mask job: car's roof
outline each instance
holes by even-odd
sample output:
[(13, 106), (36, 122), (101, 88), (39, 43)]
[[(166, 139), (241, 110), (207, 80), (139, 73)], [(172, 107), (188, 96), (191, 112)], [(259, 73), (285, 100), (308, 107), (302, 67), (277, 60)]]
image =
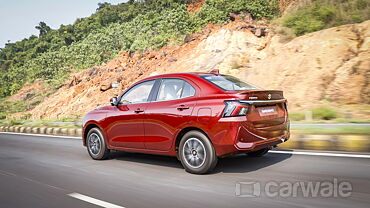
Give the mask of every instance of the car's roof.
[(184, 72), (180, 73), (175, 73), (163, 74), (152, 76), (147, 77), (138, 81), (132, 85), (123, 92), (124, 93), (132, 87), (140, 83), (151, 80), (165, 78), (184, 78), (190, 80), (205, 92), (209, 94), (220, 93), (225, 93), (225, 91), (213, 84), (201, 78), (201, 76), (208, 75), (222, 75), (224, 74), (220, 74), (201, 72)]
[(198, 72), (182, 72), (180, 73), (173, 73), (163, 74), (152, 76), (145, 78), (145, 80), (150, 79), (154, 79), (168, 77), (174, 77), (178, 76), (187, 77), (198, 77), (206, 75), (216, 75), (212, 73)]
[(195, 81), (199, 87), (204, 88), (202, 89), (207, 89), (208, 92), (212, 92), (211, 91), (215, 93), (223, 92), (221, 89), (210, 83), (202, 79), (201, 76), (208, 75), (217, 75), (213, 73), (197, 72), (183, 72), (181, 73), (175, 73), (163, 74), (147, 77), (143, 79), (142, 79), (134, 84), (132, 85), (135, 85), (139, 83), (151, 80), (163, 78), (186, 78), (192, 81)]

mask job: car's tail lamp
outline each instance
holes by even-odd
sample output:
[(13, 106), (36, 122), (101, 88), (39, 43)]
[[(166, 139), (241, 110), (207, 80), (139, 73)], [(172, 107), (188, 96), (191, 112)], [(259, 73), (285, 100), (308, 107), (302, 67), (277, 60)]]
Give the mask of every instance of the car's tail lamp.
[(248, 105), (243, 104), (238, 101), (225, 101), (226, 106), (223, 113), (223, 117), (243, 116), (247, 115), (249, 107)]

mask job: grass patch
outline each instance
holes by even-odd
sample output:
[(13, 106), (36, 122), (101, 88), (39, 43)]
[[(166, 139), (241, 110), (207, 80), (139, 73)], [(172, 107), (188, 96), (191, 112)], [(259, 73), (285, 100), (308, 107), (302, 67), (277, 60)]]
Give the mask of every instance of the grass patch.
[(27, 106), (27, 105), (25, 102), (21, 101), (9, 101), (4, 98), (0, 99), (0, 120), (6, 119), (6, 116), (13, 113), (21, 112), (26, 110)]
[(281, 41), (285, 42), (289, 42), (289, 41), (294, 39), (296, 36), (294, 32), (291, 28), (283, 27), (284, 26), (280, 26), (274, 29), (276, 33), (280, 34), (282, 38)]
[(337, 111), (332, 108), (324, 106), (320, 107), (319, 107), (312, 109), (312, 111), (313, 119), (320, 120), (331, 120), (337, 118)]
[(289, 112), (289, 117), (291, 121), (301, 121), (305, 119), (305, 114), (300, 112)]
[(72, 118), (70, 117), (64, 117), (59, 120), (61, 122), (80, 122), (82, 119), (80, 117), (76, 116)]
[(14, 119), (3, 119), (5, 120), (0, 120), (0, 125), (5, 126), (10, 126), (23, 125), (25, 121), (24, 120)]
[(321, 0), (319, 1), (314, 1), (306, 4), (306, 5), (287, 15), (281, 21), (283, 26), (287, 27), (292, 29), (297, 36), (298, 36), (324, 29), (341, 25), (355, 23), (359, 23), (364, 21), (370, 19), (370, 1), (366, 0)]
[(333, 135), (353, 134), (370, 135), (370, 127), (364, 126), (360, 126), (358, 127), (348, 127), (328, 128), (324, 128), (310, 127), (306, 127), (292, 128), (292, 132), (296, 133), (297, 134), (314, 134)]
[[(51, 120), (35, 120), (29, 121), (31, 120), (13, 119), (9, 119), (11, 120), (0, 120), (0, 125), (5, 126), (17, 126), (34, 127), (52, 127), (71, 128), (82, 128), (82, 125), (79, 123), (74, 124), (56, 123), (61, 121)], [(72, 122), (78, 122), (81, 120), (76, 120), (78, 119), (69, 121)]]

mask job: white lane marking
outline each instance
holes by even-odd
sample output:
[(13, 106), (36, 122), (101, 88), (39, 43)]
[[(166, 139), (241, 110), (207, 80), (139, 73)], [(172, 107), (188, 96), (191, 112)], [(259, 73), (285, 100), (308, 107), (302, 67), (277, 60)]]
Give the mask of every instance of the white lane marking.
[(51, 185), (50, 185), (46, 183), (31, 179), (32, 178), (23, 177), (24, 180), (34, 183), (41, 185), (46, 186), (50, 188), (57, 189), (57, 190), (66, 191), (65, 189), (61, 188)]
[(108, 208), (125, 208), (121, 206), (120, 206), (110, 203), (100, 200), (84, 195), (77, 193), (71, 193), (67, 195), (77, 199), (93, 204), (103, 207)]
[(324, 156), (339, 157), (343, 157), (360, 158), (370, 158), (370, 155), (358, 154), (350, 154), (334, 153), (316, 152), (307, 152), (291, 151), (287, 151), (271, 150), (270, 153), (288, 154), (304, 155), (317, 156)]
[(2, 170), (0, 170), (0, 174), (6, 176), (14, 176), (12, 177), (17, 176), (15, 174)]
[(20, 176), (18, 176), (15, 174), (7, 171), (1, 170), (0, 171), (0, 175), (9, 176), (17, 177), (30, 182), (45, 186), (49, 186), (48, 187), (64, 191), (66, 191), (62, 188), (61, 188), (51, 185), (29, 178)]
[(79, 140), (83, 138), (79, 137), (67, 136), (65, 136), (47, 135), (49, 134), (36, 134), (24, 133), (8, 132), (0, 132), (0, 134), (11, 134), (20, 135), (35, 136), (51, 137), (60, 138), (76, 139), (80, 139)]

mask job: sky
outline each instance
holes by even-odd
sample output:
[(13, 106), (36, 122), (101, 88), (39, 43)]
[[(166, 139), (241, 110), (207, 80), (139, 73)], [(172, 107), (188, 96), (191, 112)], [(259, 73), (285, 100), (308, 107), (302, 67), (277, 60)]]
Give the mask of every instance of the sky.
[(61, 24), (67, 25), (73, 23), (78, 18), (87, 17), (96, 11), (99, 2), (108, 2), (114, 5), (120, 3), (125, 2), (125, 0), (0, 0), (0, 48), (3, 48), (8, 41), (13, 42), (27, 38), (32, 35), (38, 35), (38, 30), (34, 28), (40, 21), (44, 21), (49, 26), (53, 29), (59, 28)]

